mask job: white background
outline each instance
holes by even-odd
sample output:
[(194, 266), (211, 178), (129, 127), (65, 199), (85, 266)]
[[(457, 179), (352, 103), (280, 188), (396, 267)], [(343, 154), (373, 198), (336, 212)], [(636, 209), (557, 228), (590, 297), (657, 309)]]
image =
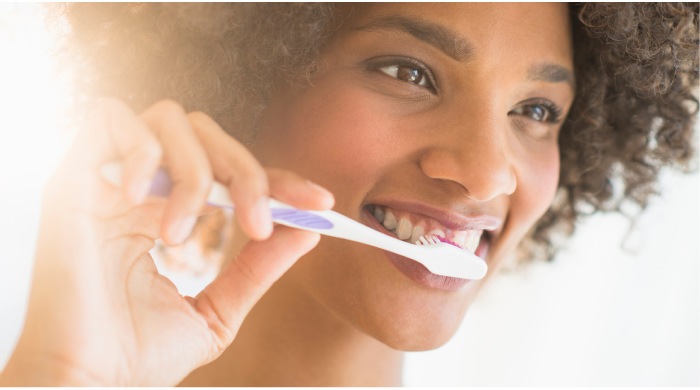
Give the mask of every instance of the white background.
[[(700, 243), (700, 175), (665, 174), (662, 181), (662, 196), (656, 199), (628, 241), (634, 252), (621, 251), (620, 244), (627, 230), (627, 222), (620, 216), (595, 216), (582, 225), (575, 239), (553, 264), (537, 264), (518, 272), (503, 275), (484, 291), (452, 341), (438, 350), (407, 355), (404, 379), (406, 385), (609, 385), (700, 386)], [(4, 365), (20, 331), (27, 297), (39, 208), (39, 191), (65, 147), (66, 139), (56, 131), (63, 87), (60, 79), (50, 73), (51, 65), (47, 37), (36, 5), (0, 4), (0, 198), (0, 351), (0, 368)]]

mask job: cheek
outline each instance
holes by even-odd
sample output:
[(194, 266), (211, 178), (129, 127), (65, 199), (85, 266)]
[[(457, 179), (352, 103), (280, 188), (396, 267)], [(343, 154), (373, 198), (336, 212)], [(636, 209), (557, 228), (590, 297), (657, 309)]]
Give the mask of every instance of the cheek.
[(509, 234), (507, 249), (513, 250), (548, 209), (553, 201), (557, 189), (560, 165), (558, 149), (555, 145), (534, 155), (531, 154), (517, 170), (518, 187), (511, 199), (511, 205), (508, 224)]
[(533, 212), (538, 218), (543, 214), (550, 205), (555, 195), (558, 183), (560, 169), (559, 150), (555, 145), (538, 154), (536, 158), (532, 158), (531, 161), (521, 173), (521, 179), (526, 199), (523, 199), (534, 207)]
[[(346, 85), (338, 86), (331, 81), (327, 81), (305, 91), (299, 96), (271, 105), (264, 120), (258, 141), (253, 147), (255, 154), (264, 164), (294, 171), (324, 186), (336, 194), (337, 206), (342, 207), (352, 193), (358, 196), (378, 179), (384, 166), (399, 155), (397, 149), (385, 147), (396, 143), (394, 124), (386, 115), (381, 103), (356, 87)], [(354, 202), (358, 197), (351, 197)]]

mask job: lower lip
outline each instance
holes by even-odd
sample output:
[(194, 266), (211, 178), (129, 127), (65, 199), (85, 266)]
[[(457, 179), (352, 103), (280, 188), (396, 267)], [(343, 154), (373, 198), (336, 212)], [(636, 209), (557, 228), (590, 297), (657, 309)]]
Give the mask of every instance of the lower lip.
[[(418, 262), (400, 255), (387, 251), (383, 251), (391, 263), (399, 270), (413, 281), (419, 284), (433, 289), (449, 291), (459, 291), (473, 280), (450, 277), (435, 274), (431, 272), (424, 266)], [(362, 217), (370, 227), (383, 233), (395, 237), (387, 230), (370, 214), (368, 210), (364, 209), (362, 213)]]

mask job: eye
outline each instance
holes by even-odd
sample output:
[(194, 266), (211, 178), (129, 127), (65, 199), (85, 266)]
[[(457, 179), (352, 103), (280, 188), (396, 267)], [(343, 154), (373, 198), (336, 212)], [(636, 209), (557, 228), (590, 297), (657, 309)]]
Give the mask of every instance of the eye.
[(368, 71), (377, 72), (408, 84), (423, 88), (434, 94), (438, 92), (436, 80), (431, 69), (421, 61), (415, 59), (410, 57), (396, 56), (382, 56), (369, 59), (365, 61)]
[(384, 66), (377, 69), (380, 71), (399, 80), (403, 81), (423, 87), (428, 88), (433, 86), (423, 70), (414, 66), (397, 64), (395, 65)]
[(546, 100), (539, 100), (532, 102), (525, 102), (509, 112), (509, 114), (523, 116), (534, 121), (544, 123), (550, 123), (554, 124), (559, 123), (561, 115), (561, 109), (551, 102)]

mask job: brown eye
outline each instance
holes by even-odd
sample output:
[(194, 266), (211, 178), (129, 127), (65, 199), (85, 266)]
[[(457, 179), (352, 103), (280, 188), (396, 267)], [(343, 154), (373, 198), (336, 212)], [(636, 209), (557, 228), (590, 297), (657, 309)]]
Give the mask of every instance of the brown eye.
[(546, 101), (542, 101), (540, 102), (534, 102), (531, 104), (526, 103), (512, 110), (509, 114), (522, 116), (537, 122), (548, 123), (558, 123), (561, 116), (561, 111), (557, 106), (550, 102)]
[(423, 71), (415, 67), (403, 65), (390, 65), (388, 66), (380, 67), (379, 70), (386, 74), (399, 80), (423, 87), (431, 87), (430, 81)]
[(531, 118), (536, 121), (544, 122), (549, 121), (550, 115), (548, 110), (541, 106), (527, 106), (522, 108), (521, 114)]
[(397, 73), (397, 78), (401, 80), (409, 82), (415, 84), (420, 85), (420, 83), (424, 78), (423, 73), (418, 69), (412, 68), (405, 66), (399, 66)]

